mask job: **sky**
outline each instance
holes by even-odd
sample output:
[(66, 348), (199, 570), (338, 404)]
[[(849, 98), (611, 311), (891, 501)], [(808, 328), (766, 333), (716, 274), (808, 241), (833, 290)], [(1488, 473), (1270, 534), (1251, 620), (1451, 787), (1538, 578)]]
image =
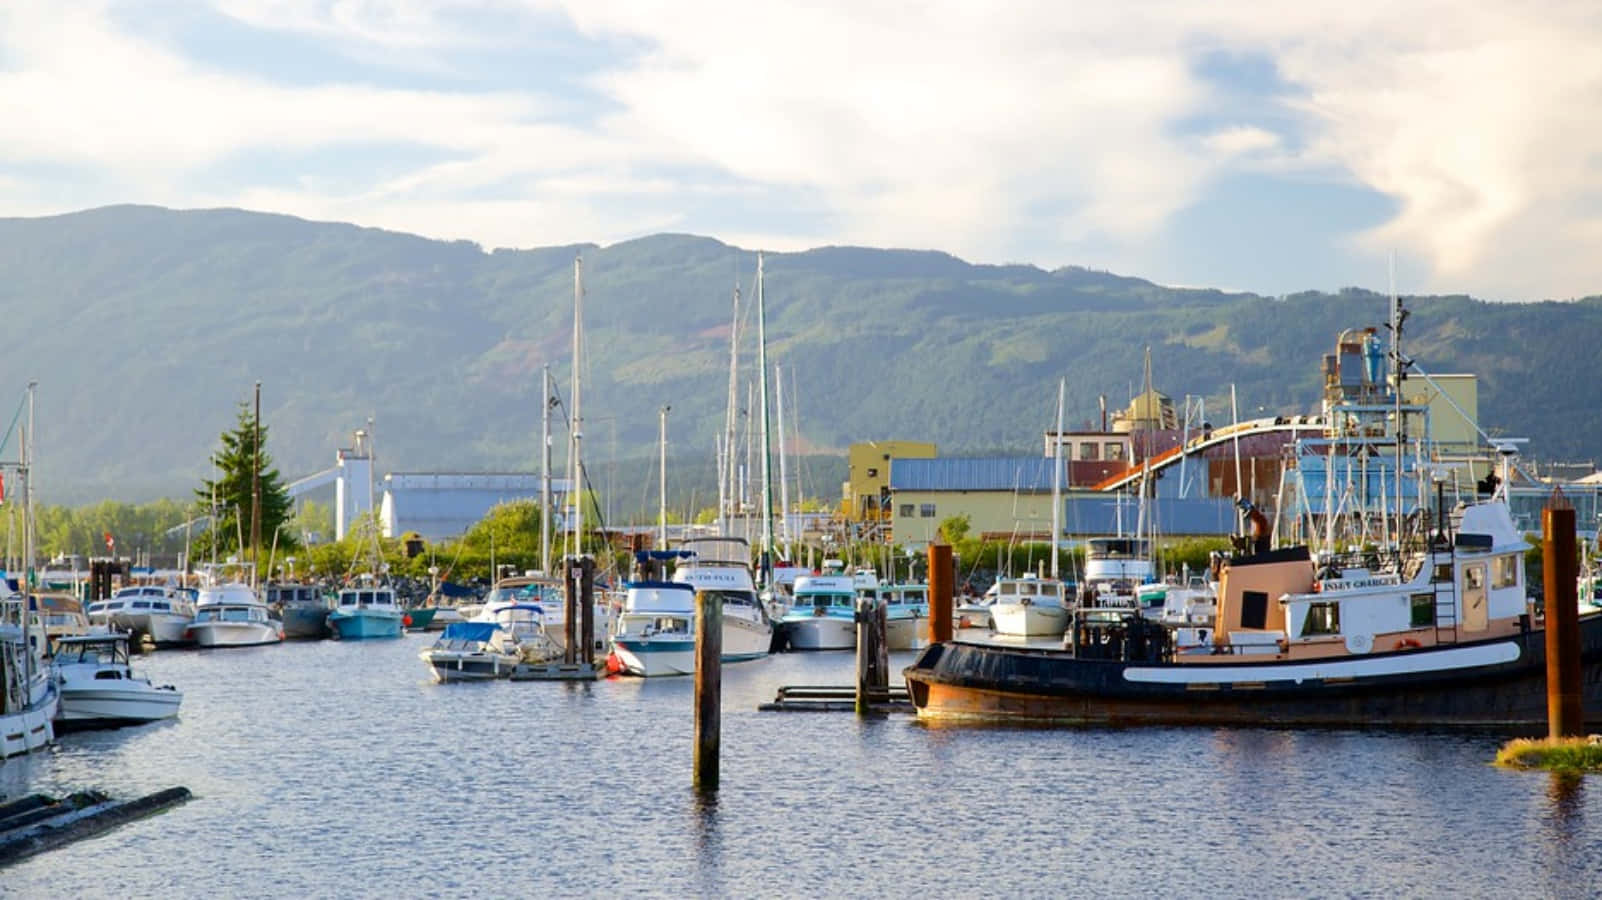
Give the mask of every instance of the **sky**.
[(7, 0), (0, 4), (0, 216), (41, 216), (124, 202), (184, 208), (240, 207), (508, 247), (617, 241), (663, 231), (704, 234), (744, 247), (782, 251), (841, 244), (944, 250), (974, 262), (1085, 266), (1177, 284), (1276, 294), (1359, 285), (1408, 293), (1465, 293), (1496, 300), (1564, 299), (1602, 293), (1602, 8), (1595, 0), (1466, 3), (1414, 0), (1139, 2), (940, 2), (674, 0)]

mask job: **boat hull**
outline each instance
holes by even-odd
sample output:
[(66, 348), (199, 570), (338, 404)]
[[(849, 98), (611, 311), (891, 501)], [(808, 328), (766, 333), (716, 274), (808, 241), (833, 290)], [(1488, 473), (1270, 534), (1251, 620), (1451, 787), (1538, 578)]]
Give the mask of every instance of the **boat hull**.
[(856, 645), (856, 623), (850, 618), (826, 616), (813, 616), (800, 618), (790, 617), (784, 624), (790, 648), (796, 650), (843, 650), (854, 649)]
[(144, 687), (66, 689), (62, 691), (56, 726), (58, 732), (141, 724), (177, 716), (183, 695), (172, 689)]
[(434, 630), (439, 630), (443, 628), (443, 623), (436, 626), (434, 621), (438, 610), (432, 607), (403, 608), (403, 626), (415, 631)]
[[(695, 637), (675, 634), (639, 637), (617, 636), (613, 638), (613, 649), (627, 674), (650, 677), (694, 674), (695, 667)], [(765, 624), (725, 618), (721, 659), (722, 663), (736, 663), (764, 657), (769, 654), (772, 641), (771, 628)]]
[(46, 747), (54, 741), (53, 720), (57, 712), (58, 696), (52, 688), (41, 701), (17, 712), (0, 715), (0, 759), (26, 754)]
[[(919, 718), (939, 721), (1002, 722), (1079, 725), (1221, 725), (1478, 729), (1523, 733), (1544, 731), (1547, 721), (1544, 633), (1534, 630), (1512, 637), (1413, 650), (1320, 660), (1281, 660), (1258, 662), (1159, 663), (1077, 658), (1064, 651), (951, 642), (930, 647), (904, 674)], [(1602, 615), (1582, 622), (1582, 671), (1584, 703), (1594, 717), (1602, 714)]]
[(184, 645), (195, 642), (186, 634), (192, 617), (177, 614), (159, 613), (113, 613), (108, 619), (110, 626), (115, 630), (132, 632), (137, 642), (147, 637), (159, 647)]
[(519, 661), (515, 655), (484, 652), (466, 652), (425, 650), (419, 655), (429, 666), (435, 680), (440, 683), (495, 680), (508, 678)]
[(285, 639), (315, 640), (329, 637), (331, 633), (327, 620), (330, 610), (325, 606), (296, 606), (286, 605), (280, 612)]
[(201, 647), (240, 647), (279, 643), (284, 638), (280, 625), (277, 621), (260, 622), (245, 621), (241, 622), (219, 621), (191, 623), (187, 631), (194, 643)]
[(1068, 620), (1068, 611), (1059, 605), (1033, 604), (1008, 604), (998, 603), (992, 607), (990, 613), (996, 634), (1029, 637), (1059, 637), (1066, 631)]
[(399, 610), (375, 610), (337, 611), (328, 615), (328, 625), (340, 640), (354, 640), (400, 638), (403, 628), (402, 615)]
[(886, 623), (886, 646), (889, 651), (918, 649), (927, 645), (928, 639), (927, 616), (914, 614), (902, 617), (888, 617)]

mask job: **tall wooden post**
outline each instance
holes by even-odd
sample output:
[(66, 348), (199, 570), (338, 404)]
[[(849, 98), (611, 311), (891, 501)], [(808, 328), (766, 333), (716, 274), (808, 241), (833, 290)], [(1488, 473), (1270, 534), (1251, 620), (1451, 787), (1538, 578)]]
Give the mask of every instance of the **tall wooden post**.
[(585, 555), (580, 562), (580, 637), (583, 642), (583, 648), (579, 658), (584, 664), (593, 666), (595, 661), (594, 581), (595, 559)]
[(721, 727), (721, 669), (722, 619), (721, 598), (717, 592), (697, 591), (696, 645), (693, 784), (701, 792), (714, 792), (718, 788)]
[(1543, 565), (1545, 604), (1545, 639), (1550, 738), (1581, 736), (1585, 730), (1581, 688), (1580, 643), (1577, 620), (1578, 606), (1576, 512), (1559, 490), (1555, 490), (1543, 510)]
[(563, 660), (567, 664), (574, 664), (577, 660), (576, 652), (577, 637), (578, 563), (575, 558), (569, 557), (564, 560), (564, 635), (566, 643)]
[(928, 583), (930, 603), (929, 638), (931, 644), (950, 641), (953, 635), (954, 593), (954, 564), (951, 545), (936, 543), (928, 546)]
[(874, 601), (866, 597), (858, 597), (854, 612), (856, 631), (856, 669), (855, 710), (858, 715), (867, 715), (871, 710), (871, 693), (878, 651), (872, 646), (874, 638), (872, 625)]

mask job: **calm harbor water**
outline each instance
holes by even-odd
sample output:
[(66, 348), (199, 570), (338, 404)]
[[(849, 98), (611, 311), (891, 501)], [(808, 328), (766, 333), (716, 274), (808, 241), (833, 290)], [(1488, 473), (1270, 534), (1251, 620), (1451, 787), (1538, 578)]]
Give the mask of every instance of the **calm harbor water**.
[(780, 684), (848, 683), (851, 654), (790, 654), (725, 668), (722, 786), (714, 802), (700, 802), (691, 790), (692, 680), (434, 685), (416, 654), (432, 635), (387, 642), (298, 644), (237, 650), (163, 652), (136, 661), (136, 669), (186, 692), (179, 722), (65, 737), (53, 753), (0, 763), (0, 795), (99, 788), (124, 798), (185, 784), (196, 798), (176, 809), (0, 871), (0, 893), (9, 896), (512, 896), (573, 895), (996, 896), (1594, 896), (1602, 883), (1602, 780), (1565, 781), (1490, 767), (1500, 737), (1224, 729), (1068, 730), (934, 729), (903, 716), (863, 721), (850, 714), (758, 713)]

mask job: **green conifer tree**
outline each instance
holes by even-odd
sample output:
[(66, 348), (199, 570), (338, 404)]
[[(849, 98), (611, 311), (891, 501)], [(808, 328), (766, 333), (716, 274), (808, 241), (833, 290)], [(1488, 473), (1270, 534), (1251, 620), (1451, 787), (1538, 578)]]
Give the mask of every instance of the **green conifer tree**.
[[(252, 533), (251, 520), (254, 478), (258, 473), (256, 447), (257, 424), (247, 403), (241, 402), (235, 428), (220, 435), (221, 447), (210, 456), (216, 478), (205, 479), (195, 493), (197, 506), (203, 513), (211, 508), (215, 496), (216, 545), (219, 556), (238, 551), (242, 541), (248, 545)], [(254, 556), (246, 549), (241, 558), (257, 558), (265, 565), (279, 526), (291, 520), (291, 501), (266, 448), (268, 429), (264, 424), (259, 429), (261, 444), (259, 476), (261, 491), (261, 539), (263, 545)], [(299, 545), (293, 527), (285, 527), (277, 536), (278, 555)]]

